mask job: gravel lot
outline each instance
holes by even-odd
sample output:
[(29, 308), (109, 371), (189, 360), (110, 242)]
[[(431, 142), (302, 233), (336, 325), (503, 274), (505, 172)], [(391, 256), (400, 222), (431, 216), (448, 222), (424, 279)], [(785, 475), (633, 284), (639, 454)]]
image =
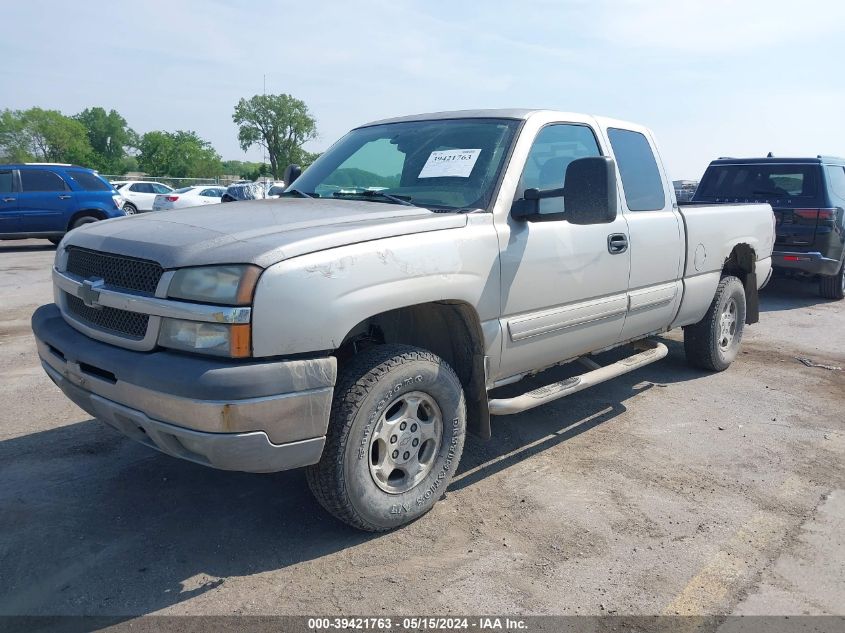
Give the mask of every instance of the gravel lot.
[(740, 359), (724, 374), (708, 374), (686, 367), (679, 333), (668, 334), (669, 358), (616, 380), (524, 414), (495, 419), (493, 440), (469, 439), (457, 480), (429, 515), (398, 532), (374, 536), (352, 530), (326, 516), (310, 496), (301, 471), (259, 475), (219, 472), (164, 456), (128, 440), (95, 421), (65, 398), (40, 369), (28, 323), (34, 307), (52, 300), (49, 272), (54, 251), (45, 241), (0, 242), (0, 614), (439, 614), (845, 614), (845, 371), (804, 366), (797, 357), (845, 369), (845, 304), (818, 299), (813, 286), (778, 280), (763, 292), (761, 322), (748, 330)]

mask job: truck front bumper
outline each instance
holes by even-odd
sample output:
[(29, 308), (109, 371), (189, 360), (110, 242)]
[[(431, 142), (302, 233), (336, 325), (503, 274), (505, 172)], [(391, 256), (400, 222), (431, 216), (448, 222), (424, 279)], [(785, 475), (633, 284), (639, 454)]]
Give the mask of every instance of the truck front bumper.
[(168, 454), (216, 468), (250, 472), (273, 472), (317, 463), (323, 450), (336, 374), (336, 360), (332, 357), (284, 361), (253, 360), (245, 363), (159, 351), (146, 353), (128, 350), (96, 341), (78, 332), (65, 322), (56, 306), (51, 304), (34, 311), (32, 324), (42, 365), (50, 378), (82, 409), (135, 440)]
[(838, 272), (841, 264), (839, 260), (824, 257), (820, 252), (790, 252), (776, 251), (772, 253), (772, 263), (774, 267), (782, 269), (796, 270), (812, 274), (833, 275)]

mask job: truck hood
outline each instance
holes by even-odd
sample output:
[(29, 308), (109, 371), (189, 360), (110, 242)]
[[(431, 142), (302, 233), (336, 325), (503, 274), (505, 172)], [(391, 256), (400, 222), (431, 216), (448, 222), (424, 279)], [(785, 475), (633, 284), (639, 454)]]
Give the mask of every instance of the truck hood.
[(157, 261), (165, 268), (221, 264), (249, 263), (266, 267), (283, 260), (316, 251), (376, 239), (466, 226), (466, 215), (457, 213), (434, 213), (426, 209), (375, 202), (347, 200), (284, 198), (230, 203), (163, 212), (154, 212), (88, 224), (69, 233), (63, 244)]

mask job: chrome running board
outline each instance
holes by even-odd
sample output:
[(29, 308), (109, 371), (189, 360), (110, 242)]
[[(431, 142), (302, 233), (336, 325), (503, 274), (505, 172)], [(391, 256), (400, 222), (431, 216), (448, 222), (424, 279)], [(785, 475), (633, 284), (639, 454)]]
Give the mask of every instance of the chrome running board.
[(489, 410), (491, 415), (506, 415), (518, 413), (537, 407), (588, 388), (662, 359), (668, 354), (668, 347), (659, 341), (642, 340), (631, 345), (642, 350), (628, 357), (607, 366), (599, 366), (591, 359), (584, 357), (577, 359), (584, 365), (597, 368), (580, 375), (562, 380), (533, 390), (512, 398), (502, 399), (493, 399), (489, 401)]

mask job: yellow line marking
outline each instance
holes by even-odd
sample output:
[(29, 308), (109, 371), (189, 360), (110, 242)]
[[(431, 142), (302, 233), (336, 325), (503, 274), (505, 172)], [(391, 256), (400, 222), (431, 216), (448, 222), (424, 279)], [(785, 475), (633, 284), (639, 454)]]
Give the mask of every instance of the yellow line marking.
[[(764, 550), (785, 536), (788, 526), (788, 520), (768, 512), (761, 511), (754, 514), (720, 549), (716, 554), (688, 583), (684, 588), (662, 611), (667, 615), (710, 615), (716, 613), (716, 609), (724, 606), (731, 591), (750, 579), (755, 572), (754, 559)], [(797, 475), (791, 475), (779, 487), (775, 498), (784, 503), (806, 491), (805, 484)]]

